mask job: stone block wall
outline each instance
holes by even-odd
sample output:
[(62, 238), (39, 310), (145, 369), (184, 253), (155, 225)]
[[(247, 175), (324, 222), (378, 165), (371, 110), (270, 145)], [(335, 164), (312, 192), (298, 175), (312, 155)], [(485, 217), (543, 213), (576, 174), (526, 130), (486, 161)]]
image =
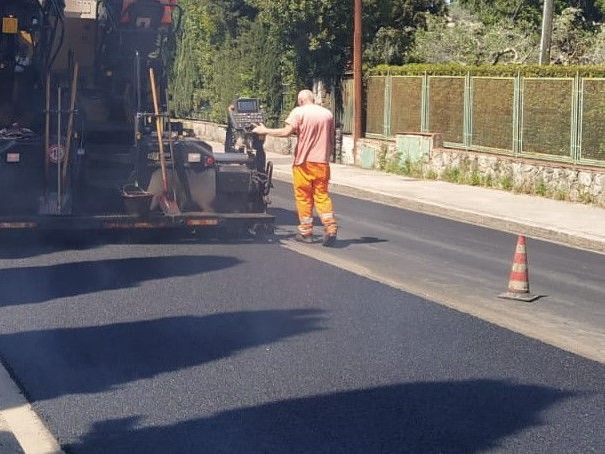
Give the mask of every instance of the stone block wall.
[[(438, 179), (460, 183), (494, 188), (548, 197), (560, 200), (595, 204), (605, 207), (605, 168), (582, 166), (464, 150), (443, 148), (440, 134), (422, 134), (411, 133), (400, 135), (393, 140), (361, 139), (355, 147), (351, 136), (343, 136), (341, 153), (342, 163), (371, 169), (403, 173), (417, 178)], [(207, 140), (223, 143), (225, 139), (226, 126), (208, 122), (196, 121), (184, 121), (184, 127), (193, 130), (195, 136)], [(279, 138), (267, 137), (265, 147), (266, 151), (282, 154), (292, 154), (295, 146), (295, 138)]]
[(589, 203), (605, 206), (605, 168), (576, 166), (566, 164), (480, 153), (452, 149), (438, 148), (432, 151), (430, 160), (424, 164), (424, 172), (429, 173), (440, 179), (446, 179), (456, 174), (462, 182), (487, 186), (575, 202)]
[[(192, 131), (195, 137), (205, 140), (215, 142), (224, 143), (226, 134), (226, 125), (203, 121), (193, 120), (181, 120), (184, 128)], [(265, 143), (265, 150), (271, 152), (282, 154), (291, 154), (293, 151), (296, 144), (296, 138), (283, 138), (267, 137)]]
[(191, 120), (181, 120), (184, 128), (192, 131), (195, 137), (205, 140), (216, 142), (224, 143), (226, 135), (226, 125), (203, 121)]
[[(353, 165), (365, 168), (399, 173), (419, 178), (443, 180), (463, 184), (487, 187), (575, 202), (588, 203), (605, 207), (605, 168), (582, 166), (457, 149), (444, 148), (439, 134), (430, 135), (418, 133), (419, 142), (412, 140), (402, 140), (402, 136), (397, 136), (394, 140), (360, 139), (353, 153)], [(405, 134), (405, 139), (411, 139), (414, 134)], [(422, 140), (428, 141), (428, 154), (426, 145)], [(405, 149), (411, 145), (413, 149)]]

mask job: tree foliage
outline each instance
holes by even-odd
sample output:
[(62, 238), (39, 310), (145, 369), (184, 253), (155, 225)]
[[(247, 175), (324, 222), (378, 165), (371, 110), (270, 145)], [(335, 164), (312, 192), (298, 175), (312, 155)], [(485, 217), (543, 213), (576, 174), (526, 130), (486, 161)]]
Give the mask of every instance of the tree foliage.
[(482, 22), (478, 16), (465, 9), (456, 10), (452, 9), (448, 18), (431, 17), (425, 29), (418, 31), (415, 44), (410, 56), (412, 61), (428, 63), (454, 63), (470, 65), (475, 65), (505, 63), (526, 63), (537, 60), (539, 37), (533, 28), (515, 26), (509, 19), (498, 22)]
[[(430, 18), (426, 28), (417, 32), (415, 39), (416, 43), (411, 53), (411, 59), (418, 62), (437, 63), (486, 64), (511, 63), (536, 63), (538, 59), (538, 50), (540, 41), (542, 0), (461, 0), (458, 4), (450, 8), (446, 19)], [(605, 0), (556, 0), (556, 12), (554, 20), (551, 53), (551, 63), (569, 65), (603, 62), (604, 53), (601, 36), (601, 27), (597, 20), (601, 19)]]
[(443, 15), (447, 9), (444, 0), (366, 0), (364, 4), (365, 46), (364, 60), (370, 65), (383, 63), (390, 64), (400, 64), (407, 61), (408, 53), (414, 42), (414, 35), (417, 30), (425, 27), (430, 17)]
[[(247, 94), (262, 97), (273, 117), (279, 116), (284, 91), (294, 93), (297, 89), (310, 86), (313, 81), (320, 80), (329, 85), (337, 81), (352, 64), (353, 2), (340, 0), (205, 0), (180, 0), (186, 16), (179, 42), (173, 74), (173, 105), (181, 116), (203, 111), (214, 119), (224, 116), (224, 110), (233, 96)], [(372, 64), (405, 62), (416, 31), (426, 26), (429, 15), (445, 13), (445, 0), (364, 0), (364, 34), (366, 63)]]
[[(185, 14), (173, 69), (172, 104), (179, 115), (203, 114), (215, 120), (224, 120), (226, 106), (238, 95), (258, 96), (262, 99), (271, 117), (277, 121), (284, 108), (284, 97), (288, 98), (287, 108), (297, 90), (319, 80), (330, 86), (352, 67), (353, 0), (179, 0)], [(441, 0), (363, 0), (364, 40), (364, 63), (368, 66), (414, 62), (475, 64), (532, 63), (537, 61), (543, 0), (462, 0), (452, 3)], [(601, 63), (605, 61), (605, 29), (601, 24), (605, 11), (605, 0), (555, 0), (556, 12), (552, 52), (553, 62), (564, 65), (583, 63)]]
[[(497, 23), (503, 20), (509, 20), (515, 22), (530, 23), (537, 26), (540, 25), (542, 16), (543, 0), (459, 0), (460, 4), (477, 15), (484, 23), (489, 24)], [(565, 9), (570, 7), (582, 10), (585, 18), (590, 22), (594, 22), (602, 20), (605, 12), (605, 0), (555, 0), (555, 13), (559, 14)]]

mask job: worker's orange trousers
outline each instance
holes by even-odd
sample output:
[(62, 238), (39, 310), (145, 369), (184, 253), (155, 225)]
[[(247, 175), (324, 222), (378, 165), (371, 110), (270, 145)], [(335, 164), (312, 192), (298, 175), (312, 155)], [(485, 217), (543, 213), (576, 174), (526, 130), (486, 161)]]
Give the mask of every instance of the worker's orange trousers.
[(306, 236), (312, 234), (313, 224), (313, 209), (315, 208), (324, 226), (326, 233), (331, 234), (336, 234), (337, 225), (334, 217), (332, 201), (328, 193), (328, 187), (330, 176), (330, 171), (329, 164), (325, 163), (318, 163), (306, 162), (302, 164), (293, 166), (293, 183), (295, 198), (300, 224), (298, 228), (300, 234)]

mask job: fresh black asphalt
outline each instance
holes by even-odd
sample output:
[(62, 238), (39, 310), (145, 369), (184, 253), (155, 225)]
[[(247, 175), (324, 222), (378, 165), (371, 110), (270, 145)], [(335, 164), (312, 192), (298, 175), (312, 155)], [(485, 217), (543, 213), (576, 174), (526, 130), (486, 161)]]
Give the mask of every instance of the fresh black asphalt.
[[(487, 451), (565, 453), (602, 452), (605, 445), (605, 366), (573, 355), (452, 310), (295, 253), (275, 243), (200, 241), (187, 238), (154, 238), (136, 242), (124, 237), (107, 237), (81, 242), (22, 237), (4, 242), (0, 256), (0, 356), (65, 450), (72, 453), (357, 452), (470, 452)], [(428, 235), (429, 229), (454, 229), (447, 222), (432, 218), (429, 226), (418, 217), (418, 235)], [(283, 223), (293, 218), (290, 203), (273, 206)], [(380, 225), (382, 208), (376, 205), (368, 215)], [(348, 252), (367, 243), (353, 239), (344, 244)], [(356, 201), (339, 199), (341, 212), (346, 215), (346, 203), (360, 207)], [(280, 197), (287, 200), (287, 188), (280, 188)], [(460, 230), (475, 228), (458, 224)]]

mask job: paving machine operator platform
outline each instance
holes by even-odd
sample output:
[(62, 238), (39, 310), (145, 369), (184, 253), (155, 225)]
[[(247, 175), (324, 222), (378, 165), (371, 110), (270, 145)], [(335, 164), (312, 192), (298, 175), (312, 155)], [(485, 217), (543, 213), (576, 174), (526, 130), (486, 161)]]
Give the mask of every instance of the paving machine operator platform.
[(251, 131), (256, 125), (265, 122), (265, 116), (260, 107), (260, 102), (258, 99), (250, 98), (242, 98), (235, 101), (233, 108), (229, 112), (231, 123), (235, 130)]

